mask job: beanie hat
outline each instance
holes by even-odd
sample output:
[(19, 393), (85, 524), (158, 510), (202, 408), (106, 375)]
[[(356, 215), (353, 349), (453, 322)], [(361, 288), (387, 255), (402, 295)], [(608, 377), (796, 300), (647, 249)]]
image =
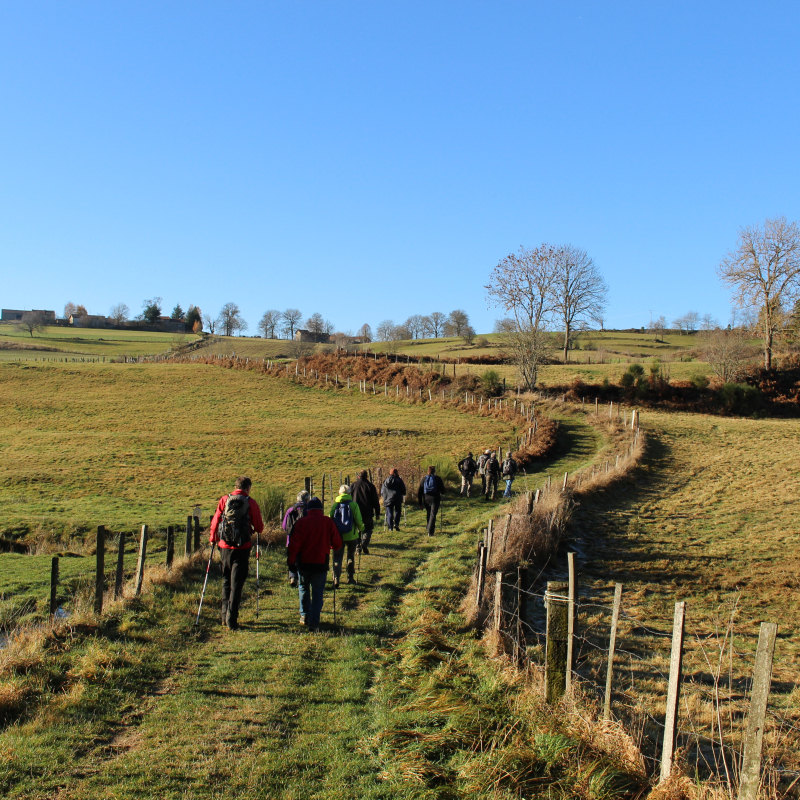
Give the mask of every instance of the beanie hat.
[(309, 510), (317, 509), (321, 510), (323, 507), (322, 503), (318, 497), (312, 497), (308, 502), (307, 506)]

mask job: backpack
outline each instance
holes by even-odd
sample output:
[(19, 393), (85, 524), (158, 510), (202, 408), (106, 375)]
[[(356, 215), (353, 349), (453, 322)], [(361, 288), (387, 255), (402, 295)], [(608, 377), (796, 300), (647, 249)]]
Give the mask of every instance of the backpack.
[(425, 494), (435, 494), (437, 491), (437, 486), (436, 481), (434, 475), (427, 475), (424, 480), (423, 488)]
[(226, 499), (224, 510), (220, 518), (218, 533), (222, 542), (232, 547), (241, 547), (251, 541), (250, 501), (248, 496), (243, 494), (231, 494)]
[(285, 514), (281, 526), (287, 534), (287, 546), (294, 527), (298, 520), (306, 516), (307, 514), (307, 507), (301, 502), (289, 507)]
[(502, 466), (502, 473), (503, 477), (513, 477), (516, 471), (516, 466), (515, 462), (511, 458), (507, 458), (504, 462)]
[(352, 532), (354, 528), (354, 520), (352, 510), (348, 501), (341, 501), (335, 510), (333, 519), (340, 534), (344, 534)]

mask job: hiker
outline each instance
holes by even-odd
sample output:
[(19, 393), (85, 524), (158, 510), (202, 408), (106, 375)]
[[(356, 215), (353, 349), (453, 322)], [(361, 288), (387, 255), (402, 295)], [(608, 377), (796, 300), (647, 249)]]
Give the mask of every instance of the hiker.
[[(309, 498), (309, 492), (304, 490), (298, 494), (296, 503), (290, 506), (287, 510), (281, 523), (281, 527), (287, 533), (286, 544), (287, 551), (289, 546), (290, 540), (294, 526), (299, 519), (305, 517), (307, 512), (307, 505)], [(298, 584), (298, 576), (296, 571), (290, 565), (288, 577), (290, 586), (295, 588)]]
[(420, 483), (418, 490), (418, 499), (419, 505), (425, 507), (427, 522), (426, 526), (428, 535), (434, 536), (436, 518), (441, 502), (441, 497), (445, 490), (444, 484), (441, 478), (435, 474), (435, 466), (429, 466), (427, 470), (427, 474)]
[(460, 496), (465, 497), (469, 497), (474, 476), (478, 470), (478, 466), (473, 457), (473, 453), (469, 452), (468, 456), (461, 461), (457, 466), (462, 477)]
[(299, 577), (300, 624), (305, 625), (310, 632), (315, 632), (319, 627), (324, 591), (329, 565), (329, 556), (331, 549), (336, 550), (342, 547), (342, 538), (334, 521), (328, 517), (324, 516), (322, 502), (316, 497), (311, 497), (306, 504), (306, 515), (298, 519), (294, 525), (287, 553), (287, 564), (290, 571), (295, 570)]
[(506, 487), (502, 497), (509, 498), (512, 496), (511, 489), (515, 476), (518, 470), (517, 464), (513, 457), (513, 453), (509, 452), (503, 462), (501, 470), (501, 476), (506, 483)]
[(489, 458), (486, 462), (485, 466), (486, 484), (485, 499), (496, 500), (497, 488), (501, 470), (495, 451), (491, 451)]
[(250, 553), (252, 545), (252, 531), (263, 532), (264, 526), (259, 505), (249, 496), (252, 483), (249, 477), (241, 476), (236, 479), (234, 491), (220, 499), (210, 527), (210, 543), (219, 545), (223, 578), (221, 606), (221, 624), (233, 630), (239, 629), (238, 616), (243, 587), (248, 574)]
[(362, 470), (350, 489), (353, 500), (359, 507), (364, 527), (360, 543), (360, 549), (365, 555), (369, 555), (368, 547), (374, 528), (374, 522), (380, 519), (381, 511), (378, 493), (374, 484), (370, 481), (368, 470)]
[(485, 470), (486, 464), (490, 457), (491, 450), (487, 449), (481, 455), (478, 460), (478, 473), (481, 477), (482, 485), (481, 494), (486, 495), (486, 474)]
[(334, 551), (333, 566), (334, 577), (333, 581), (334, 589), (339, 587), (345, 548), (347, 552), (347, 584), (355, 584), (355, 553), (360, 533), (364, 527), (359, 506), (352, 499), (349, 486), (345, 484), (339, 487), (339, 495), (336, 497), (329, 516), (333, 519), (340, 534), (343, 543)]
[(398, 468), (394, 468), (382, 486), (381, 493), (384, 503), (386, 514), (387, 527), (389, 531), (393, 530), (400, 531), (399, 525), (401, 516), (403, 503), (406, 493), (406, 487), (403, 481), (399, 476)]

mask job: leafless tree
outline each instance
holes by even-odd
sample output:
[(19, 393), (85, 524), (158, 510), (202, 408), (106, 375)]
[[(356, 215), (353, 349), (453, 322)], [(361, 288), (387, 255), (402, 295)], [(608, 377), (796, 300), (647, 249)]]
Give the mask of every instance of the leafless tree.
[(432, 338), (438, 338), (442, 336), (447, 318), (442, 312), (436, 311), (425, 317), (426, 321), (428, 324), (428, 332)]
[(697, 329), (700, 316), (698, 312), (693, 310), (691, 310), (686, 313), (685, 318), (687, 328), (687, 332), (690, 334), (695, 332)]
[(240, 336), (244, 334), (249, 328), (247, 321), (240, 316), (236, 318), (234, 331)]
[(323, 332), (325, 324), (325, 320), (319, 312), (316, 312), (309, 317), (306, 321), (306, 329), (311, 333), (317, 337), (321, 336)]
[(34, 332), (45, 333), (46, 319), (44, 314), (33, 312), (27, 312), (22, 315), (21, 319), (17, 326), (18, 330), (29, 333), (32, 339)]
[(655, 336), (657, 341), (663, 341), (664, 333), (667, 327), (667, 321), (665, 315), (660, 315), (657, 319), (653, 321), (651, 331)]
[(503, 335), (501, 343), (513, 358), (525, 387), (532, 390), (537, 382), (539, 368), (549, 356), (552, 345), (552, 338), (544, 329), (553, 310), (554, 300), (553, 292), (556, 272), (556, 248), (544, 244), (534, 249), (519, 248), (518, 253), (512, 253), (493, 268), (489, 283), (485, 287), (490, 302), (512, 315), (502, 322)]
[(365, 323), (358, 331), (358, 336), (364, 343), (368, 343), (372, 342), (372, 330), (369, 324)]
[(469, 326), (469, 316), (464, 310), (460, 309), (452, 310), (447, 318), (446, 325), (447, 332), (451, 335), (456, 336), (461, 336), (466, 328)]
[(309, 356), (314, 352), (316, 344), (312, 342), (297, 340), (292, 340), (289, 345), (289, 351), (291, 356), (296, 359)]
[(243, 321), (240, 316), (240, 310), (237, 304), (232, 302), (228, 302), (222, 308), (219, 315), (218, 321), (224, 335), (228, 336), (232, 336), (234, 332), (241, 329), (241, 324)]
[(264, 338), (273, 339), (275, 338), (275, 331), (281, 320), (281, 313), (276, 310), (268, 310), (263, 315), (258, 325), (258, 330)]
[(673, 328), (677, 331), (679, 335), (683, 335), (685, 329), (687, 329), (687, 323), (685, 315), (674, 318), (672, 324)]
[(295, 308), (289, 308), (284, 311), (281, 316), (283, 323), (283, 329), (285, 333), (288, 333), (288, 338), (293, 338), (297, 325), (302, 318), (302, 314), (300, 310)]
[(425, 329), (425, 325), (423, 317), (418, 314), (410, 316), (406, 321), (405, 326), (411, 335), (411, 338), (417, 339), (422, 337)]
[(69, 319), (70, 316), (76, 315), (77, 311), (77, 305), (70, 301), (65, 304), (64, 309), (63, 315), (64, 319)]
[(759, 318), (759, 334), (763, 342), (764, 364), (766, 369), (771, 369), (774, 338), (783, 318), (783, 309), (791, 306), (800, 294), (800, 229), (795, 222), (789, 223), (784, 216), (767, 219), (762, 227), (757, 225), (740, 229), (737, 247), (729, 252), (717, 268), (717, 272), (723, 283), (732, 289), (734, 303), (739, 307), (758, 307), (761, 311)]
[(329, 336), (333, 335), (335, 331), (335, 327), (336, 327), (332, 321), (326, 319), (323, 323), (323, 334)]
[(707, 330), (700, 333), (701, 346), (700, 351), (703, 358), (708, 363), (715, 375), (725, 383), (738, 382), (743, 378), (747, 363), (757, 356), (757, 349), (753, 348), (748, 340), (747, 332), (741, 329), (736, 328), (729, 330)]
[(499, 319), (495, 320), (494, 329), (494, 333), (500, 333), (500, 334), (512, 332), (516, 329), (516, 323), (514, 319), (509, 317)]
[(382, 321), (378, 326), (376, 334), (378, 341), (391, 341), (393, 338), (393, 333), (396, 327), (393, 320), (388, 319)]
[(709, 331), (719, 327), (719, 323), (711, 314), (707, 313), (702, 316), (701, 321), (701, 330), (705, 331)]
[(462, 331), (461, 336), (462, 339), (466, 345), (471, 345), (475, 342), (476, 333), (474, 329), (471, 325), (467, 325)]
[(130, 312), (129, 307), (124, 303), (118, 303), (110, 310), (110, 317), (118, 327), (120, 326), (128, 320)]
[(596, 319), (603, 313), (607, 300), (608, 287), (594, 262), (583, 249), (570, 245), (558, 247), (555, 259), (556, 266), (555, 277), (553, 284), (553, 304), (555, 312), (564, 327), (564, 362), (567, 363), (572, 331)]

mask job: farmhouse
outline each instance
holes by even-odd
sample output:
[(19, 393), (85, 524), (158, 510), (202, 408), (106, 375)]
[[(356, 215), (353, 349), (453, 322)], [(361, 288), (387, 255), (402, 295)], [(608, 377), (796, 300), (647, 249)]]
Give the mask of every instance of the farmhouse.
[(24, 310), (2, 309), (0, 321), (21, 321), (24, 314), (33, 314), (42, 315), (48, 324), (54, 324), (56, 319), (55, 311), (45, 310)]
[(303, 329), (299, 329), (295, 331), (294, 340), (302, 342), (327, 343), (331, 341), (330, 335), (325, 333), (317, 333)]
[(69, 317), (70, 326), (81, 328), (103, 328), (114, 327), (113, 321), (107, 317), (100, 315), (76, 315), (74, 314)]

